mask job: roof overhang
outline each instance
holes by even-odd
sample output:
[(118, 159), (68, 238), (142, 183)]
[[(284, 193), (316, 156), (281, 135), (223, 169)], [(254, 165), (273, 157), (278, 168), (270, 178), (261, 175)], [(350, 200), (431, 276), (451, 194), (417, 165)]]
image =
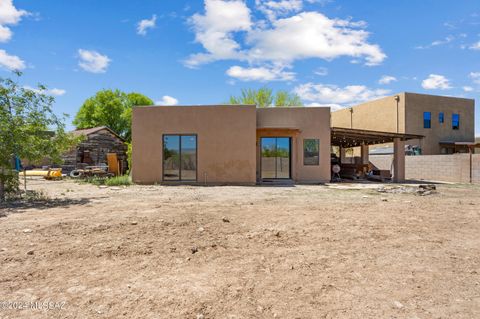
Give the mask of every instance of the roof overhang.
[(297, 135), (302, 131), (298, 128), (292, 127), (260, 127), (258, 128), (257, 129), (257, 135), (266, 136), (295, 136)]
[(388, 132), (357, 129), (333, 127), (331, 129), (331, 146), (338, 146), (347, 148), (360, 146), (363, 145), (373, 145), (378, 144), (389, 143), (393, 142), (397, 138), (403, 141), (415, 139), (421, 139), (425, 136), (421, 135)]
[(99, 126), (101, 127), (97, 127), (82, 129), (76, 129), (76, 130), (69, 132), (71, 133), (75, 136), (87, 136), (93, 134), (102, 130), (106, 130), (108, 131), (124, 142), (125, 142), (125, 139), (120, 136), (114, 131), (108, 127), (106, 126)]

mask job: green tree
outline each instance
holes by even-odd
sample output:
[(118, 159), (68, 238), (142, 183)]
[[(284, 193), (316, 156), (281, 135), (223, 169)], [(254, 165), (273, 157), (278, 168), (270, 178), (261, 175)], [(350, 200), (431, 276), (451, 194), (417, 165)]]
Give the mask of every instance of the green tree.
[[(53, 113), (52, 108), (54, 97), (45, 94), (46, 88), (40, 84), (36, 90), (22, 88), (16, 81), (9, 78), (0, 78), (0, 201), (5, 201), (5, 191), (11, 192), (16, 190), (10, 188), (6, 190), (6, 186), (15, 185), (19, 175), (13, 170), (15, 157), (27, 160), (31, 163), (35, 163), (45, 158), (49, 158), (54, 163), (60, 163), (62, 154), (71, 148), (77, 140), (73, 136), (65, 132), (64, 120), (66, 116), (58, 117)], [(16, 72), (17, 77), (21, 77), (21, 73)]]
[(286, 91), (281, 90), (276, 93), (274, 103), (275, 106), (280, 107), (284, 106), (285, 107), (299, 106), (303, 106), (303, 102), (302, 102), (300, 97), (296, 94), (292, 94)]
[(149, 98), (139, 93), (125, 93), (119, 90), (104, 90), (97, 92), (94, 96), (87, 99), (80, 108), (73, 122), (76, 127), (81, 129), (102, 126), (106, 126), (113, 130), (127, 141), (131, 141), (131, 124), (132, 108), (135, 106), (140, 106), (153, 105), (153, 101)]
[[(127, 96), (127, 102), (128, 100), (127, 107), (123, 113), (123, 117), (126, 122), (126, 132), (124, 136), (125, 140), (130, 143), (131, 141), (131, 137), (132, 115), (132, 111), (134, 106), (146, 106), (155, 104), (151, 99), (139, 93), (128, 93)], [(131, 162), (130, 165), (129, 167), (131, 167)]]
[(242, 89), (240, 96), (230, 96), (230, 104), (248, 104), (255, 105), (260, 108), (273, 106), (280, 107), (303, 106), (303, 104), (300, 98), (297, 94), (290, 93), (283, 90), (277, 91), (274, 95), (272, 90), (268, 88), (261, 88), (257, 90), (253, 89)]

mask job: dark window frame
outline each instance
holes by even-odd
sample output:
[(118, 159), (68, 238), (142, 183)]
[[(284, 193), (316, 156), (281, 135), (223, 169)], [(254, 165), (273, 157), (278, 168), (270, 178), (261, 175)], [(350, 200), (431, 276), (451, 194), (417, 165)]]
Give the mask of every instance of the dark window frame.
[[(423, 112), (423, 128), (426, 129), (430, 129), (431, 127), (431, 112)], [(428, 115), (428, 119), (427, 117), (426, 115)]]
[[(172, 134), (162, 134), (162, 182), (172, 182), (174, 183), (179, 182), (198, 182), (198, 134), (192, 133)], [(176, 180), (169, 179), (165, 179), (164, 170), (165, 164), (164, 166), (165, 159), (164, 155), (165, 143), (165, 136), (178, 136), (179, 138), (179, 178)], [(195, 136), (195, 179), (182, 179), (181, 156), (182, 150), (182, 146), (181, 137), (183, 136)]]
[[(306, 166), (319, 166), (320, 164), (320, 139), (316, 138), (304, 138), (303, 141), (303, 165)], [(317, 147), (317, 162), (315, 163), (306, 163), (306, 157), (306, 150), (305, 145), (306, 147), (306, 141), (313, 141), (311, 140), (316, 141)]]
[[(452, 116), (452, 130), (459, 130), (460, 128), (460, 114), (457, 113), (453, 113)], [(455, 117), (456, 115), (457, 119), (455, 121)], [(456, 126), (455, 124), (456, 122)]]
[[(292, 156), (293, 152), (292, 148), (293, 144), (293, 138), (290, 136), (264, 136), (260, 137), (260, 152), (261, 152), (260, 156), (262, 156), (263, 145), (262, 140), (264, 138), (273, 138), (276, 140), (275, 142), (276, 148), (278, 144), (277, 139), (281, 138), (285, 138), (288, 139), (289, 143), (289, 177), (285, 178), (280, 177), (270, 178), (263, 178), (262, 175), (262, 160), (260, 160), (260, 179), (263, 180), (288, 180), (292, 179), (293, 174), (292, 173)], [(275, 169), (276, 173), (275, 173), (277, 176), (277, 164), (275, 160)]]

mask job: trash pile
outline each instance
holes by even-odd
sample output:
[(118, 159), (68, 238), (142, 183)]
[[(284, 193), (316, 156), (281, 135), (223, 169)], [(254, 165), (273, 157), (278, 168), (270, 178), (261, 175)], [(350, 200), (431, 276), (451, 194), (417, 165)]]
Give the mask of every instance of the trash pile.
[(423, 185), (413, 186), (402, 185), (400, 186), (383, 186), (378, 188), (377, 191), (381, 193), (405, 194), (413, 194), (421, 196), (425, 196), (430, 195), (436, 193), (436, 186), (431, 184), (421, 184)]

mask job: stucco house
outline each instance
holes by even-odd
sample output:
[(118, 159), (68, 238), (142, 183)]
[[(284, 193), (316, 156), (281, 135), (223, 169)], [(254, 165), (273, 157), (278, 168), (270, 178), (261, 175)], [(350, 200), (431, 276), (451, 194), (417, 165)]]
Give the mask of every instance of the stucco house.
[(133, 147), (132, 162), (133, 182), (146, 184), (157, 183), (239, 184), (274, 183), (278, 181), (286, 182), (317, 183), (330, 181), (330, 131), (330, 108), (326, 107), (257, 108), (252, 105), (213, 105), (209, 106), (189, 106), (137, 107), (133, 109), (132, 130), (132, 143)]
[[(373, 148), (388, 146), (392, 155), (391, 176), (393, 181), (400, 182), (405, 179), (405, 154), (411, 145), (418, 145), (424, 155), (444, 154), (467, 151), (474, 141), (474, 100), (468, 99), (409, 93), (402, 93), (331, 113), (329, 107), (283, 107), (257, 108), (253, 105), (162, 106), (135, 107), (133, 111), (132, 126), (132, 171), (133, 181), (137, 183), (189, 183), (206, 184), (307, 183), (322, 183), (330, 180), (333, 162), (332, 151), (337, 152), (342, 171), (351, 170), (354, 177), (371, 171), (369, 156)], [(354, 162), (345, 154), (352, 149), (358, 152)], [(417, 154), (414, 148), (411, 154)]]

